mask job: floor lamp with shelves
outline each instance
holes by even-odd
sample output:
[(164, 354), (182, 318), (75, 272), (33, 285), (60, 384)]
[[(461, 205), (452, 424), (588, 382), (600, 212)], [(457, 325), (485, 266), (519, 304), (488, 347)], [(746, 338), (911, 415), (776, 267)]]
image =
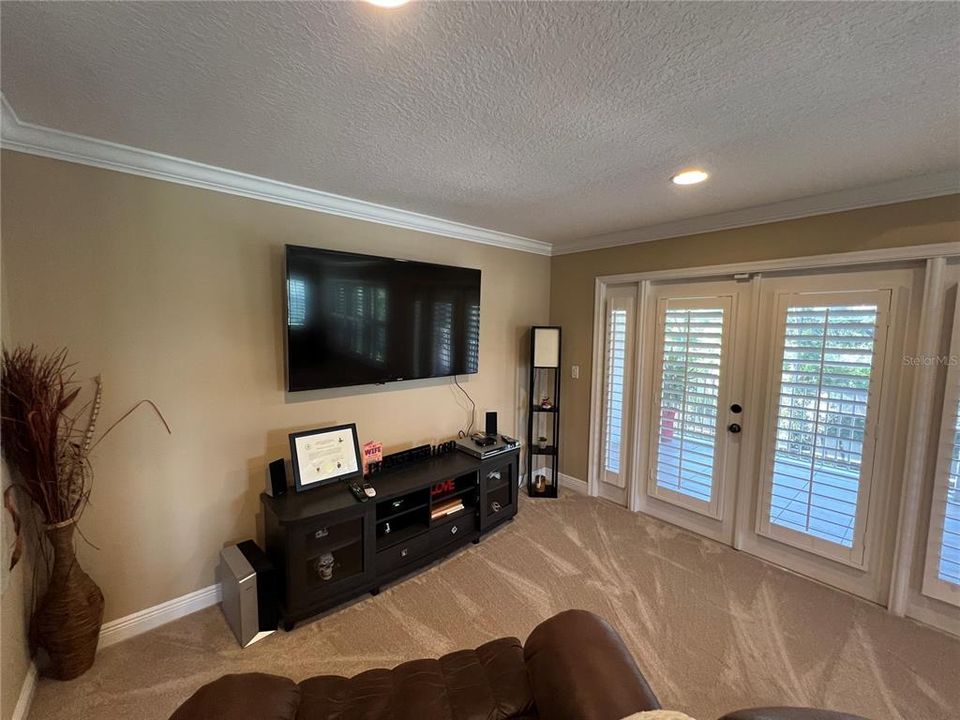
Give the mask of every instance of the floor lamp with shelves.
[(528, 412), (526, 477), (528, 496), (554, 498), (558, 497), (559, 481), (560, 396), (561, 363), (560, 358), (561, 328), (557, 326), (535, 326), (531, 328), (530, 345), (530, 371), (528, 396), (531, 404)]

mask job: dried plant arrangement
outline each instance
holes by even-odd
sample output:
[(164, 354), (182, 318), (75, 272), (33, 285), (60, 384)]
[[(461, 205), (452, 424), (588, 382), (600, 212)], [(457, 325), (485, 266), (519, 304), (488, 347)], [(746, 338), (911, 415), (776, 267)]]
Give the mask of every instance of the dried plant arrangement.
[(94, 378), (95, 392), (92, 400), (76, 410), (71, 409), (81, 390), (72, 365), (68, 364), (65, 348), (44, 356), (34, 346), (3, 350), (0, 386), (0, 427), (3, 437), (3, 453), (14, 476), (16, 486), (23, 489), (42, 516), (45, 523), (51, 525), (78, 518), (89, 499), (92, 479), (91, 453), (103, 439), (141, 405), (150, 405), (169, 434), (171, 429), (157, 406), (149, 399), (141, 400), (109, 427), (98, 439), (94, 440), (102, 402), (103, 385), (100, 376)]
[[(3, 351), (0, 375), (0, 428), (4, 455), (12, 475), (13, 487), (23, 492), (41, 518), (54, 556), (52, 567), (46, 564), (49, 583), (32, 616), (30, 634), (35, 644), (46, 649), (51, 663), (45, 674), (60, 679), (70, 679), (83, 673), (93, 664), (103, 615), (103, 596), (98, 586), (79, 566), (72, 543), (76, 523), (90, 499), (93, 474), (91, 454), (100, 442), (143, 404), (152, 408), (169, 434), (171, 429), (157, 406), (148, 398), (138, 402), (97, 437), (97, 426), (102, 405), (103, 383), (97, 375), (92, 400), (74, 409), (81, 387), (63, 349), (44, 355), (33, 345)], [(41, 555), (47, 558), (41, 541)]]

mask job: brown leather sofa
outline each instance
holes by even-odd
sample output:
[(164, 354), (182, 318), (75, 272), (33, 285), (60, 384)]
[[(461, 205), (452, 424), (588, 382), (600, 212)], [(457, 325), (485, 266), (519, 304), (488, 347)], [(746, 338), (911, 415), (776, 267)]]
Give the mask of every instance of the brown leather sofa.
[[(504, 638), (487, 643), (474, 650), (463, 650), (435, 659), (416, 660), (402, 664), (392, 670), (374, 669), (350, 678), (335, 676), (313, 676), (298, 684), (287, 678), (259, 673), (227, 675), (201, 688), (174, 713), (170, 720), (497, 720), (542, 718), (546, 720), (618, 720), (636, 712), (660, 708), (659, 702), (617, 632), (601, 618), (583, 610), (571, 610), (559, 614), (536, 627), (524, 646), (515, 638)], [(853, 716), (819, 710), (790, 708), (760, 708), (733, 712), (720, 720), (864, 720)]]

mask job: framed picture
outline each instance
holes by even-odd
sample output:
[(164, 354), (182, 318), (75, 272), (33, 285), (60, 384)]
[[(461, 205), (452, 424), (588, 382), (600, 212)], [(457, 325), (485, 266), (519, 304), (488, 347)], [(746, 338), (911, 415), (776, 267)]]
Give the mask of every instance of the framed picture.
[(296, 491), (300, 492), (322, 486), (334, 482), (362, 477), (362, 467), (357, 432), (355, 423), (336, 426), (293, 433), (289, 435), (292, 465)]

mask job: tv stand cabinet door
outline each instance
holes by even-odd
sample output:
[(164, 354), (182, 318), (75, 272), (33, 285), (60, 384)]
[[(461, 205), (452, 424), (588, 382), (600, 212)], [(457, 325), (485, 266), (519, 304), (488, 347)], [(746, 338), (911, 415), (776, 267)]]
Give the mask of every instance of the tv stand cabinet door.
[(518, 453), (513, 453), (507, 456), (496, 457), (483, 462), (480, 469), (481, 498), (480, 517), (480, 528), (481, 534), (514, 516), (517, 511), (518, 489)]
[(358, 514), (327, 516), (319, 516), (312, 520), (287, 526), (287, 556), (288, 590), (287, 607), (295, 611), (323, 605), (327, 601), (356, 589), (359, 594), (374, 578), (372, 511)]

